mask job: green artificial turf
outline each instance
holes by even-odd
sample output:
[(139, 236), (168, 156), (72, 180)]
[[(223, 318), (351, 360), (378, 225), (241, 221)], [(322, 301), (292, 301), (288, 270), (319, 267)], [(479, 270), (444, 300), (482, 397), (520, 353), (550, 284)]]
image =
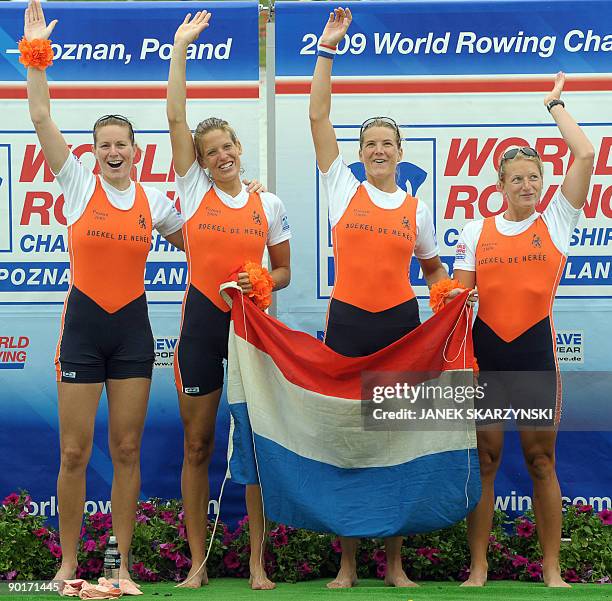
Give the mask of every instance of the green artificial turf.
[[(570, 589), (549, 589), (538, 583), (508, 582), (491, 582), (481, 589), (464, 589), (454, 582), (423, 582), (419, 588), (399, 589), (387, 587), (380, 580), (362, 580), (354, 589), (328, 590), (325, 586), (328, 580), (319, 580), (294, 584), (278, 584), (274, 591), (251, 591), (246, 580), (240, 579), (223, 578), (211, 580), (211, 584), (199, 590), (175, 588), (173, 584), (164, 583), (142, 585), (143, 595), (136, 598), (149, 601), (165, 601), (193, 599), (199, 601), (208, 599), (212, 601), (246, 601), (268, 599), (272, 601), (348, 601), (353, 598), (357, 601), (381, 600), (386, 601), (398, 600), (407, 601), (461, 601), (465, 600), (522, 601), (569, 599), (573, 601), (593, 600), (612, 601), (612, 585), (583, 584), (575, 585)], [(5, 594), (0, 594), (0, 600), (34, 600), (39, 601), (52, 600), (57, 601), (58, 595), (42, 594)]]

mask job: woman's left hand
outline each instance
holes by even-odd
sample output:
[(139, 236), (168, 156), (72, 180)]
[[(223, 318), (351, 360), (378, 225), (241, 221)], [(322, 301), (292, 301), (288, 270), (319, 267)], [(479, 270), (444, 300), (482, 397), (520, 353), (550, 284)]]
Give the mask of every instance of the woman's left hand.
[(253, 290), (248, 273), (244, 272), (238, 272), (238, 278), (237, 282), (242, 290), (243, 294), (247, 294)]
[(546, 106), (553, 100), (559, 100), (564, 87), (566, 77), (564, 72), (561, 71), (556, 74), (555, 79), (554, 86), (550, 93), (545, 96), (544, 101), (544, 105)]
[[(453, 299), (465, 291), (465, 288), (455, 288), (449, 292), (446, 296), (444, 300), (445, 305)], [(467, 303), (469, 307), (473, 307), (477, 303), (478, 299), (478, 294), (476, 289), (472, 289), (469, 294), (467, 299)]]
[(250, 193), (260, 193), (267, 192), (267, 188), (262, 183), (255, 179), (252, 180), (244, 179), (242, 181), (247, 187), (247, 191), (250, 195)]

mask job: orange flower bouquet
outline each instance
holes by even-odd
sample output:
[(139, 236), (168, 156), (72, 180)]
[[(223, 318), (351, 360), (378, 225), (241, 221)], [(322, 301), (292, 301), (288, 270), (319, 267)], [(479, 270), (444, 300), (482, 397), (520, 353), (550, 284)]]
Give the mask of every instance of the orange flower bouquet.
[(271, 305), (272, 299), (271, 295), (274, 287), (274, 281), (266, 268), (260, 264), (252, 261), (247, 261), (244, 265), (242, 270), (248, 274), (251, 285), (253, 290), (247, 294), (256, 304), (260, 309), (265, 310)]

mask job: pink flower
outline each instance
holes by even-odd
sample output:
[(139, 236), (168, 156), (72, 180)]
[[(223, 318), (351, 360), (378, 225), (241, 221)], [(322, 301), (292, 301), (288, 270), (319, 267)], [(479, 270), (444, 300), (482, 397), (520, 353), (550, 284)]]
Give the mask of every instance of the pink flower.
[(339, 538), (335, 538), (331, 543), (331, 546), (334, 552), (337, 553), (341, 553), (342, 551), (341, 543)]
[(98, 548), (103, 550), (106, 546), (108, 541), (109, 535), (108, 533), (107, 533), (99, 537), (98, 544)]
[(374, 551), (372, 555), (372, 559), (377, 563), (385, 562), (386, 564), (386, 555), (385, 551), (381, 549), (378, 549)]
[(180, 538), (185, 539), (187, 538), (187, 533), (186, 528), (183, 524), (179, 524), (177, 528), (177, 531)]
[(593, 510), (593, 506), (588, 504), (580, 504), (575, 506), (578, 512), (585, 513), (590, 512)]
[(520, 537), (527, 538), (531, 537), (535, 531), (535, 524), (529, 520), (523, 519), (517, 523), (516, 528), (517, 535)]
[(180, 569), (184, 567), (191, 567), (192, 562), (191, 561), (191, 560), (184, 555), (180, 553), (177, 553), (177, 556), (175, 560), (175, 564), (178, 569)]
[(288, 543), (288, 536), (285, 534), (281, 534), (274, 537), (273, 543), (274, 547), (279, 547), (286, 546)]
[(48, 545), (49, 550), (52, 556), (57, 557), (55, 558), (60, 558), (62, 554), (61, 546), (55, 543), (51, 542)]
[(11, 493), (7, 496), (6, 496), (2, 502), (2, 505), (5, 506), (14, 505), (18, 505), (20, 497), (17, 493)]
[(304, 562), (298, 566), (298, 570), (302, 576), (304, 576), (312, 573), (312, 569), (311, 568), (307, 562)]
[(95, 540), (91, 539), (88, 539), (90, 540), (83, 541), (82, 547), (83, 551), (88, 552), (92, 552), (96, 550), (96, 545), (97, 547)]
[(42, 527), (33, 531), (33, 533), (37, 538), (41, 538), (46, 537), (49, 533), (49, 532), (46, 528)]
[(223, 560), (225, 565), (227, 569), (232, 570), (237, 569), (240, 565), (240, 560), (238, 555), (235, 551), (231, 551), (225, 556)]
[(163, 511), (159, 513), (159, 517), (166, 523), (170, 525), (174, 525), (176, 522), (175, 516), (173, 511)]
[(580, 582), (580, 578), (577, 573), (574, 569), (567, 569), (564, 574), (564, 579), (568, 582)]
[(387, 566), (386, 562), (382, 562), (377, 565), (377, 568), (376, 572), (378, 577), (380, 578), (384, 578), (386, 574), (386, 570)]
[(5, 579), (8, 581), (16, 580), (15, 579), (18, 573), (16, 570), (12, 570), (14, 571), (10, 571), (5, 574)]
[(436, 548), (423, 547), (416, 550), (416, 553), (424, 557), (434, 564), (439, 562), (440, 560), (438, 556), (440, 550)]
[(240, 532), (248, 525), (249, 519), (247, 514), (243, 519), (238, 522), (238, 527), (237, 532)]
[(95, 557), (90, 559), (86, 562), (86, 566), (88, 571), (95, 574), (101, 572), (103, 565), (103, 560), (99, 558)]
[(175, 562), (180, 555), (176, 550), (176, 546), (172, 543), (164, 543), (159, 545), (160, 555), (164, 557)]
[(280, 524), (271, 532), (272, 536), (287, 534), (287, 529), (285, 525), (281, 524)]
[(608, 509), (604, 509), (597, 514), (599, 518), (604, 525), (612, 525), (612, 510)]
[(539, 580), (542, 575), (542, 565), (538, 562), (532, 562), (527, 565), (526, 570), (530, 577), (535, 580)]
[(512, 563), (513, 567), (519, 567), (526, 566), (529, 562), (528, 558), (519, 555), (515, 555), (512, 559)]
[(139, 505), (139, 510), (143, 513), (149, 516), (153, 516), (155, 513), (155, 507), (152, 503), (148, 502), (141, 502)]
[(138, 562), (133, 565), (132, 568), (134, 572), (141, 580), (146, 581), (153, 582), (159, 579), (157, 574), (148, 568), (146, 568), (142, 562)]

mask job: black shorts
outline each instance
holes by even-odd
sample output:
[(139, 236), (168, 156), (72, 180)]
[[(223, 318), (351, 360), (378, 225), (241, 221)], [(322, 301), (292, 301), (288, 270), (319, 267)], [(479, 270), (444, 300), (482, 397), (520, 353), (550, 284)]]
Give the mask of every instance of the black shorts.
[[(476, 317), (473, 329), (474, 352), (480, 369), (478, 381), (484, 388), (484, 398), (474, 400), (475, 408), (481, 411), (491, 409), (493, 413), (487, 411), (487, 417), (476, 421), (481, 425), (493, 423), (508, 423), (508, 409), (518, 410), (515, 420), (517, 427), (547, 427), (557, 424), (560, 416), (561, 391), (560, 378), (556, 365), (550, 320), (546, 318), (542, 320), (511, 342), (505, 342), (483, 321)], [(505, 418), (499, 419), (500, 411)]]
[(230, 313), (222, 311), (207, 297), (194, 286), (190, 286), (183, 306), (183, 318), (178, 348), (175, 357), (175, 379), (178, 390), (192, 396), (204, 395), (223, 387), (224, 369), (223, 360), (227, 359)]
[(418, 301), (414, 298), (391, 308), (380, 312), (370, 312), (336, 299), (331, 300), (329, 308), (325, 341), (326, 345), (338, 353), (350, 357), (358, 357), (370, 355), (395, 342), (420, 325)]
[(153, 336), (149, 320), (146, 297), (144, 294), (114, 313), (108, 313), (84, 293), (73, 286), (66, 301), (65, 310), (58, 348), (60, 353), (56, 361), (57, 381), (77, 383), (100, 383), (108, 379), (151, 378), (155, 356)]

